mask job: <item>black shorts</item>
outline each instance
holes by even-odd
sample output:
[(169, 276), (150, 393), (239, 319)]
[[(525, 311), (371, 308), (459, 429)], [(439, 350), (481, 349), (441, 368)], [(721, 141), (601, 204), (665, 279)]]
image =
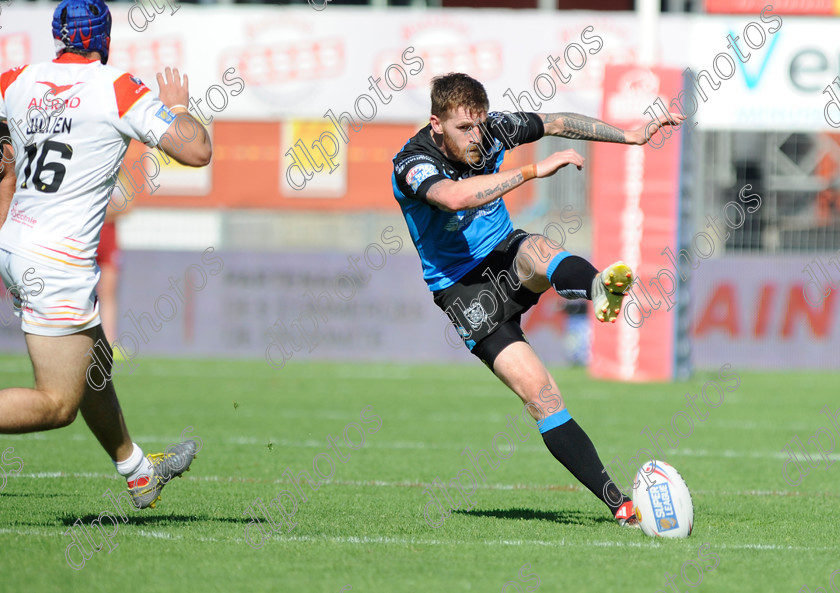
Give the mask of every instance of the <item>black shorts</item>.
[[(450, 318), (459, 334), (469, 349), (477, 355), (482, 351), (481, 343), (509, 321), (515, 322), (517, 328), (522, 314), (538, 302), (541, 295), (533, 292), (524, 286), (516, 272), (515, 260), (519, 244), (529, 236), (527, 232), (517, 229), (511, 233), (472, 270), (452, 286), (434, 292), (434, 301)], [(505, 335), (512, 336), (517, 335), (517, 331), (510, 332), (506, 331)], [(492, 369), (492, 362), (479, 355)], [(523, 336), (520, 340), (512, 339), (508, 342), (525, 341)]]

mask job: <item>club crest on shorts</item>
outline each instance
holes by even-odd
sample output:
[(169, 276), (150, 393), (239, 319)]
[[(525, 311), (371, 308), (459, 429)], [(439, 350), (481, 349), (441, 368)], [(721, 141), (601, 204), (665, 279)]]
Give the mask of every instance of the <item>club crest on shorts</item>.
[(15, 311), (22, 311), (26, 306), (27, 302), (25, 293), (22, 292), (19, 286), (13, 285), (7, 289), (7, 294), (12, 297), (12, 306)]
[(470, 307), (464, 310), (464, 314), (472, 329), (478, 329), (488, 317), (487, 313), (481, 304), (475, 301)]

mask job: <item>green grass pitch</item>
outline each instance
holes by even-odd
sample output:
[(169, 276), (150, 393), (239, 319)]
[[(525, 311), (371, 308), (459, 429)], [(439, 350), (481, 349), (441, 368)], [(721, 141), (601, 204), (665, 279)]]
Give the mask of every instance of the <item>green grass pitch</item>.
[[(830, 575), (840, 568), (840, 464), (812, 468), (796, 488), (783, 481), (784, 448), (796, 435), (805, 443), (821, 427), (832, 428), (820, 409), (827, 404), (838, 410), (837, 374), (739, 372), (741, 383), (718, 408), (708, 409), (708, 417), (664, 456), (687, 480), (695, 506), (695, 532), (685, 540), (654, 540), (637, 531), (618, 528), (603, 505), (551, 457), (536, 431), (528, 429), (509, 457), (490, 470), (474, 496), (472, 512), (454, 511), (437, 530), (424, 521), (425, 488), (437, 478), (446, 483), (470, 465), (461, 450), (489, 450), (497, 432), (513, 433), (505, 416), (522, 413), (517, 398), (481, 366), (413, 366), (295, 363), (277, 372), (261, 362), (143, 359), (133, 376), (117, 377), (117, 387), (132, 437), (148, 452), (161, 451), (189, 425), (204, 445), (189, 474), (167, 486), (156, 509), (130, 513), (111, 541), (118, 546), (93, 553), (80, 570), (70, 568), (64, 557), (71, 538), (62, 534), (78, 519), (88, 525), (103, 511), (114, 509), (102, 493), (120, 491), (124, 485), (81, 418), (63, 430), (20, 436), (0, 435), (0, 451), (12, 447), (23, 465), (0, 492), (0, 591), (9, 592), (232, 591), (392, 593), (407, 592), (621, 591), (798, 592), (802, 587), (830, 589)], [(667, 428), (676, 411), (686, 408), (684, 396), (718, 373), (700, 373), (688, 382), (668, 384), (625, 384), (594, 381), (578, 369), (554, 372), (571, 413), (592, 438), (605, 463), (617, 456), (624, 461), (647, 443), (640, 430)], [(333, 477), (298, 503), (294, 529), (274, 531), (258, 550), (245, 543), (246, 511), (258, 496), (264, 503), (295, 487), (281, 474), (309, 470), (319, 453), (329, 453), (336, 464)], [(0, 356), (4, 386), (32, 384), (29, 362), (22, 356)], [(353, 451), (339, 441), (343, 464), (327, 442), (327, 435), (361, 441), (353, 422), (366, 430), (364, 445)], [(368, 413), (380, 417), (382, 427), (363, 423), (359, 413), (368, 406)], [(330, 463), (322, 456), (318, 466), (327, 473)], [(666, 583), (665, 573), (676, 575), (673, 586)]]

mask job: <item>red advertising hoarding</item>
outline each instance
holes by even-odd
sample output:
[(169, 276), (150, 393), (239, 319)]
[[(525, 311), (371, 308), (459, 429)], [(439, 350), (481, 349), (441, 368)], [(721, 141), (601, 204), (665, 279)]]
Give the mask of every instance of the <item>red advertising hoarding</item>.
[[(676, 294), (679, 287), (678, 274), (664, 249), (677, 252), (680, 132), (666, 128), (656, 134), (646, 147), (604, 143), (593, 144), (592, 159), (593, 264), (601, 269), (617, 260), (623, 260), (632, 267), (638, 279), (625, 300), (622, 314), (615, 324), (595, 324), (590, 369), (593, 375), (602, 378), (639, 381), (670, 380), (675, 375)], [(626, 66), (608, 66), (605, 73), (602, 119), (623, 128), (635, 128), (662, 114), (661, 105), (668, 105), (683, 87), (680, 70)]]
[[(832, 15), (837, 13), (834, 0), (778, 0), (772, 3), (771, 9), (774, 14), (791, 15)], [(763, 0), (705, 0), (706, 13), (729, 14), (760, 14), (764, 8), (769, 4)]]

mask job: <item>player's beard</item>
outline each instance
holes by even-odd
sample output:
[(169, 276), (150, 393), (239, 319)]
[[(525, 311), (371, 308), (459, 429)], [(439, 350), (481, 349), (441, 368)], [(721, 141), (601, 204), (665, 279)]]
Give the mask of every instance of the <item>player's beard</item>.
[(473, 142), (465, 149), (461, 149), (450, 135), (445, 132), (443, 133), (444, 145), (448, 154), (452, 156), (455, 161), (474, 166), (483, 164), (483, 156), (477, 144)]

